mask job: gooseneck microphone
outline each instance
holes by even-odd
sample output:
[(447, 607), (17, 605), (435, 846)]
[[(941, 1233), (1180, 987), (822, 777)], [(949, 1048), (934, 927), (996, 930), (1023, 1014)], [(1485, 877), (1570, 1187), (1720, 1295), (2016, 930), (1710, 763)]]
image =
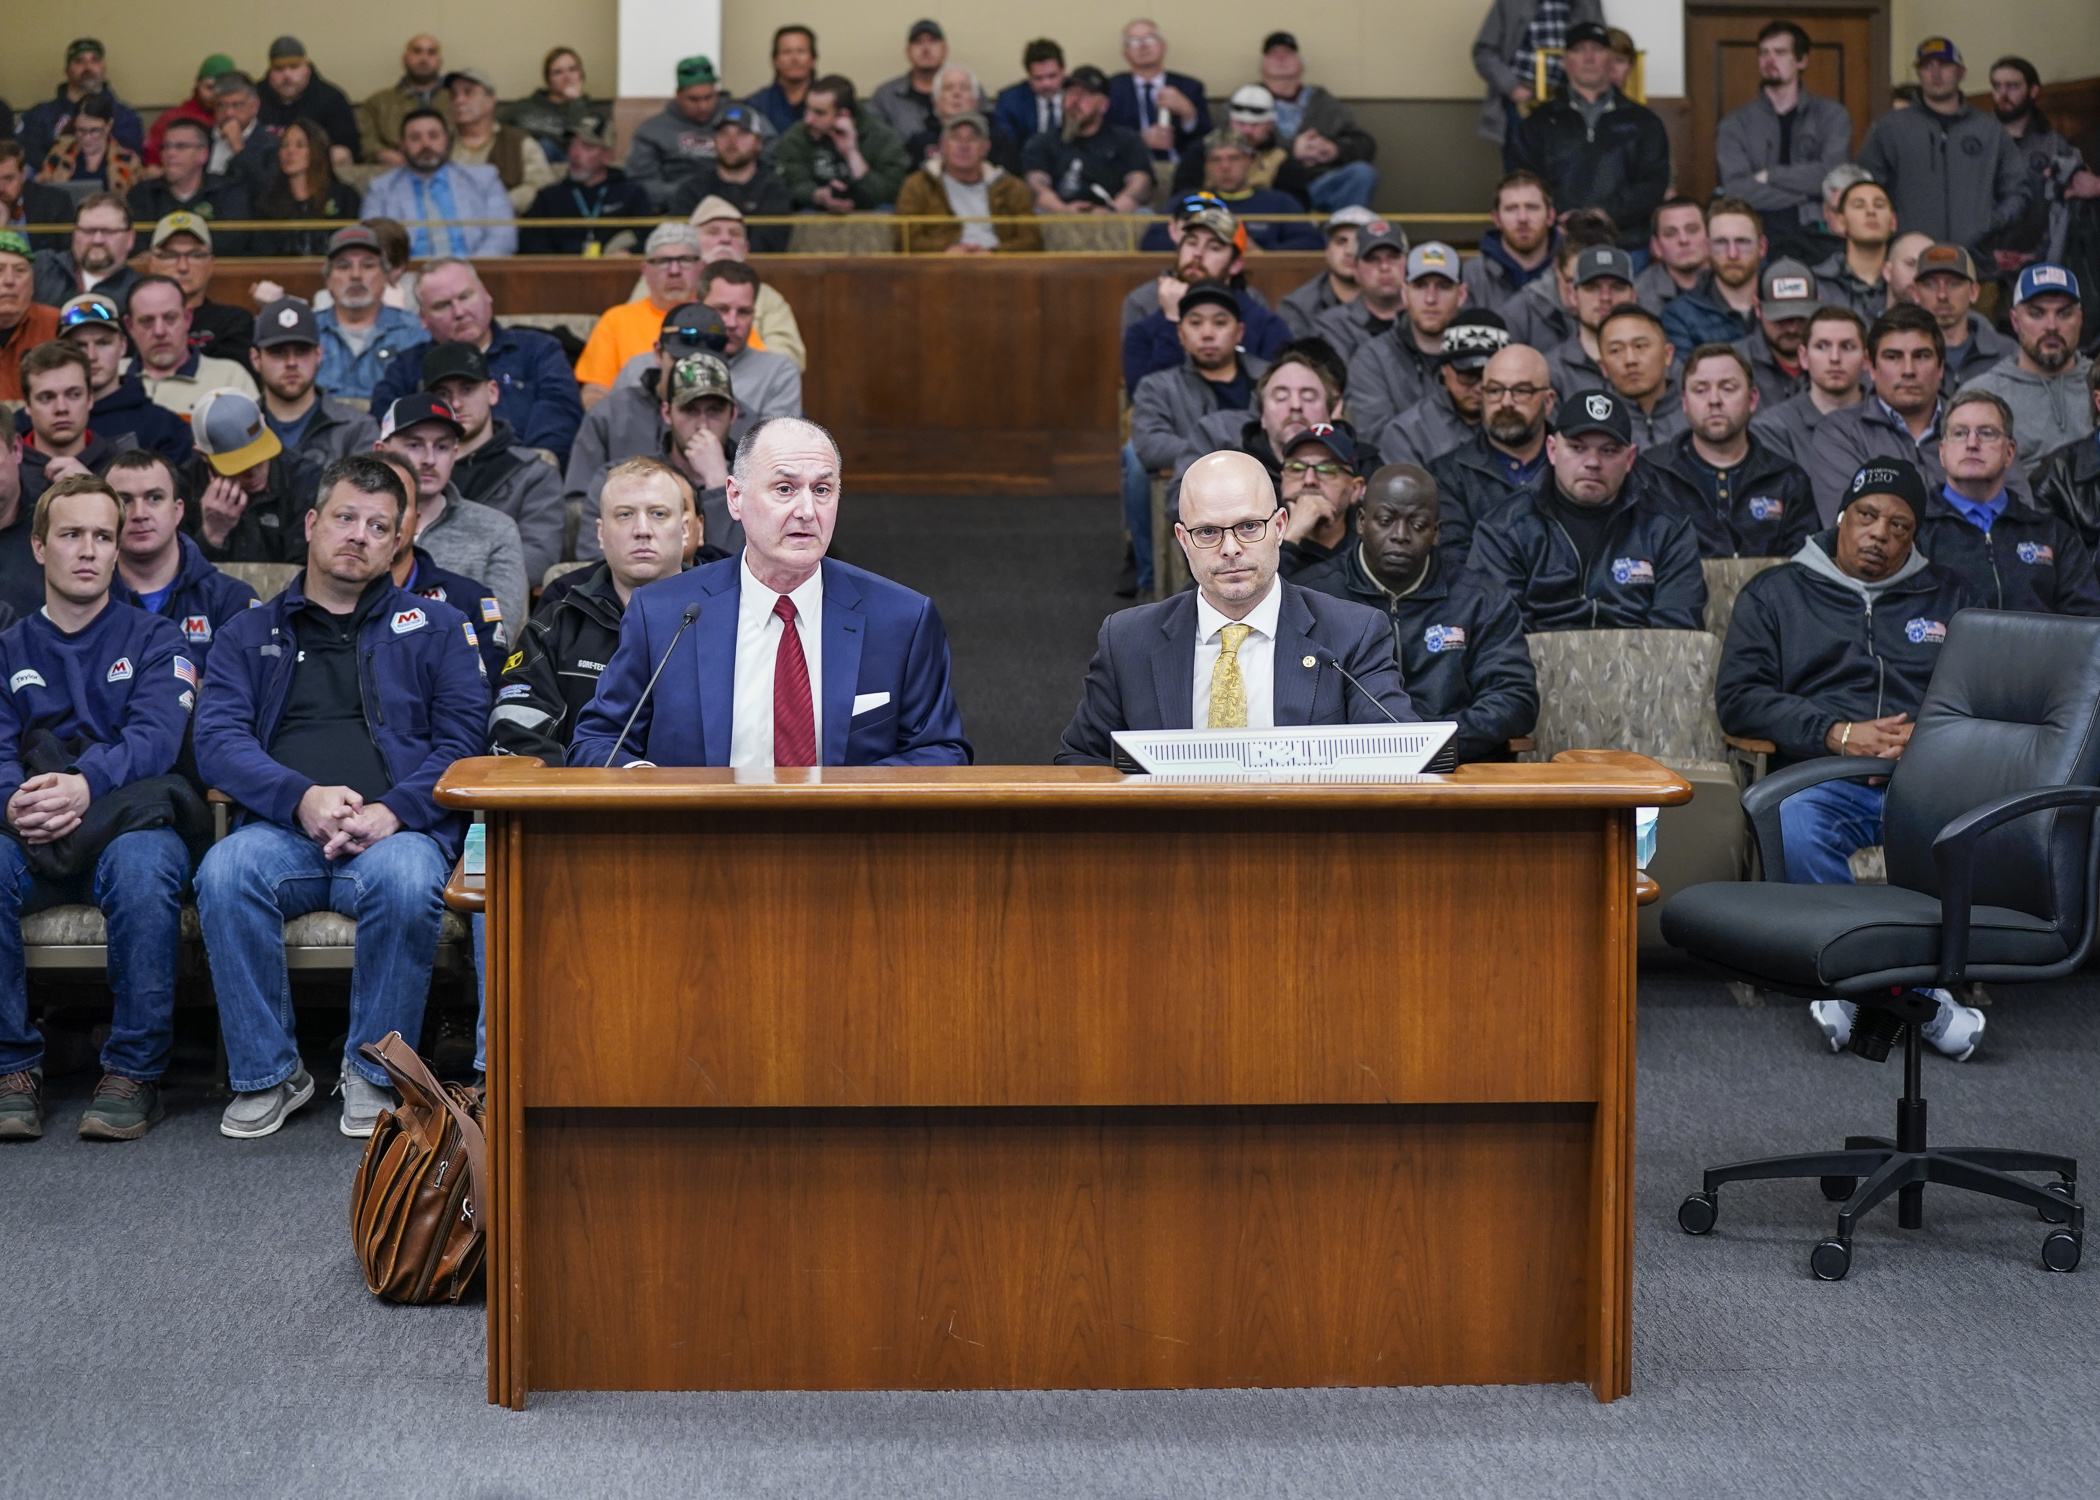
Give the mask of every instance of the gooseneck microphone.
[(683, 635), (702, 614), (702, 605), (697, 601), (686, 606), (682, 614), (680, 627), (665, 650), (607, 758), (602, 769), (611, 767), (642, 708), (648, 701), (669, 659)]
[(1396, 724), (1402, 723), (1344, 667), (1332, 652), (1322, 647), (1316, 647), (1313, 654), (1315, 659), (1321, 666), (1332, 667), (1351, 686), (1376, 707), (1390, 721)]

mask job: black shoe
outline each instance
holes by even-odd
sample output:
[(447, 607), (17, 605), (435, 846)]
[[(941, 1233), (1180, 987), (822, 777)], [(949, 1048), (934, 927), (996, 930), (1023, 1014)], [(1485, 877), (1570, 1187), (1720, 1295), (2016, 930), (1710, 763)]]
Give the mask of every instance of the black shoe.
[(39, 1067), (0, 1076), (0, 1140), (30, 1140), (40, 1138), (43, 1132), (40, 1097), (43, 1078), (43, 1070)]
[(156, 1083), (131, 1079), (119, 1075), (104, 1074), (77, 1129), (83, 1139), (122, 1141), (139, 1139), (155, 1124), (165, 1118), (165, 1109)]

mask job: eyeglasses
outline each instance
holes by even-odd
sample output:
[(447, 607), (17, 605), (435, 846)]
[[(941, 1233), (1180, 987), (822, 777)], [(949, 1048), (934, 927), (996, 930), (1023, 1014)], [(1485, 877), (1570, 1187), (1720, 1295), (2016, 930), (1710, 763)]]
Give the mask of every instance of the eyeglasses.
[(152, 252), (154, 258), (174, 262), (178, 264), (187, 264), (212, 258), (214, 252), (202, 249), (171, 249), (163, 248)]
[(1973, 440), (1983, 444), (1993, 444), (2003, 441), (2007, 435), (2003, 428), (1986, 425), (1975, 427), (1959, 426), (1949, 427), (1944, 434), (1946, 441), (1959, 445)]
[(695, 256), (676, 256), (674, 257), (650, 257), (644, 263), (650, 266), (669, 267), (688, 269), (702, 265), (702, 258)]
[(1326, 480), (1344, 472), (1343, 466), (1339, 462), (1331, 461), (1316, 464), (1302, 461), (1287, 461), (1282, 466), (1281, 473), (1288, 475), (1302, 476), (1310, 474)]
[(1534, 399), (1545, 393), (1550, 387), (1530, 384), (1517, 385), (1513, 386), (1483, 383), (1481, 387), (1481, 395), (1485, 400), (1493, 402), (1507, 399), (1522, 402)]
[(1221, 546), (1226, 530), (1230, 531), (1241, 542), (1251, 544), (1262, 540), (1274, 518), (1273, 514), (1269, 517), (1256, 520), (1243, 520), (1226, 527), (1211, 525), (1183, 528), (1185, 534), (1194, 546), (1207, 550)]

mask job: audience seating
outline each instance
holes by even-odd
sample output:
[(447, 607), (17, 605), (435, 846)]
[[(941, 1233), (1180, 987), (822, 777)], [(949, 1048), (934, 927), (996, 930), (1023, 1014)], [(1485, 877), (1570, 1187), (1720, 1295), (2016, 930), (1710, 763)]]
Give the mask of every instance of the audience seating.
[(1701, 565), (1709, 597), (1704, 618), (1706, 630), (1724, 643), (1728, 633), (1737, 596), (1750, 579), (1769, 568), (1784, 563), (1788, 559), (1773, 557), (1704, 558)]
[(219, 571), (244, 582), (254, 589), (259, 599), (268, 600), (280, 593), (302, 570), (300, 564), (261, 562), (223, 562), (215, 565)]
[(596, 565), (590, 560), (570, 560), (550, 565), (540, 581), (540, 589), (548, 587), (558, 578), (571, 572)]

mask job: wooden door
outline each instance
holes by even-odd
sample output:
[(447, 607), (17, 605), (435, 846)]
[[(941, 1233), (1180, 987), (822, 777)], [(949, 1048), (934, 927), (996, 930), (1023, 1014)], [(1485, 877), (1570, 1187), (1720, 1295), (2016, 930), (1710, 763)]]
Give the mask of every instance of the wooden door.
[(1788, 20), (1801, 25), (1814, 42), (1804, 81), (1811, 92), (1839, 100), (1851, 111), (1854, 124), (1853, 148), (1856, 152), (1874, 118), (1884, 110), (1887, 85), (1886, 43), (1876, 52), (1876, 34), (1886, 26), (1885, 8), (1874, 5), (1840, 8), (1742, 10), (1716, 7), (1692, 7), (1687, 18), (1687, 90), (1691, 121), (1691, 160), (1678, 166), (1679, 189), (1703, 203), (1719, 186), (1714, 149), (1718, 123), (1725, 115), (1751, 101), (1759, 88), (1756, 34), (1772, 20)]

